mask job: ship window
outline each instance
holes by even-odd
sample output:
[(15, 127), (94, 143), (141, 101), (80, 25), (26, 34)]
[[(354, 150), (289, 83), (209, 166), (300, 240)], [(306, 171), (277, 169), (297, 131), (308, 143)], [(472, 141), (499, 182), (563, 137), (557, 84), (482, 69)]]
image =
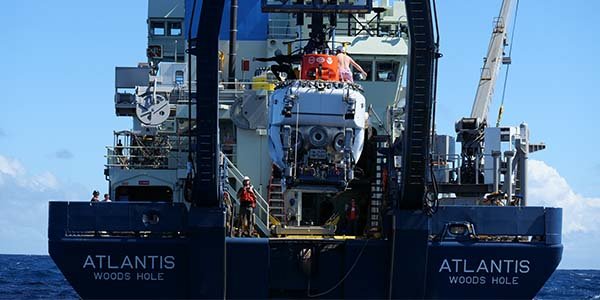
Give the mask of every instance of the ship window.
[[(186, 135), (190, 133), (189, 128), (189, 126), (190, 122), (188, 122), (187, 117), (187, 110), (184, 112), (186, 112), (185, 119), (182, 118), (178, 119), (178, 124), (177, 126), (178, 134), (182, 135)], [(194, 131), (196, 126), (195, 118), (191, 120), (192, 134)], [(186, 138), (183, 142), (187, 142)]]
[(166, 186), (120, 186), (116, 188), (115, 195), (116, 195), (115, 200), (125, 202), (173, 202), (173, 192), (171, 188)]
[(372, 79), (372, 63), (371, 61), (361, 60), (356, 60), (356, 63), (360, 65), (367, 74), (366, 78), (362, 79), (360, 78), (361, 74), (361, 73), (355, 68), (354, 67), (353, 74), (354, 81), (371, 81)]
[(182, 34), (181, 22), (168, 22), (168, 34), (171, 36), (178, 36)]
[(160, 36), (166, 35), (165, 34), (165, 26), (164, 22), (160, 21), (151, 21), (150, 24), (150, 31), (151, 35)]
[(397, 76), (399, 67), (399, 63), (398, 62), (390, 61), (382, 61), (376, 63), (376, 81), (385, 81), (394, 82), (397, 80)]
[(175, 81), (177, 85), (184, 85), (184, 72), (180, 70), (179, 70), (175, 72)]
[(233, 162), (237, 161), (236, 160), (236, 152), (235, 154), (236, 146), (236, 133), (235, 135), (236, 130), (232, 121), (225, 119), (219, 121), (219, 125), (220, 129), (219, 131), (222, 150), (225, 155)]

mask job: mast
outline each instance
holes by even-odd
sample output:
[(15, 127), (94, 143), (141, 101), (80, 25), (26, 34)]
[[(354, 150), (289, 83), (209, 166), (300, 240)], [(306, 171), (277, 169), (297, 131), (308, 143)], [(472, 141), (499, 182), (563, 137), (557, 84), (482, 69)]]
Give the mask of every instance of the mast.
[(237, 34), (238, 4), (238, 0), (231, 0), (230, 11), (230, 19), (229, 52), (228, 75), (229, 82), (235, 82), (236, 73), (237, 45)]

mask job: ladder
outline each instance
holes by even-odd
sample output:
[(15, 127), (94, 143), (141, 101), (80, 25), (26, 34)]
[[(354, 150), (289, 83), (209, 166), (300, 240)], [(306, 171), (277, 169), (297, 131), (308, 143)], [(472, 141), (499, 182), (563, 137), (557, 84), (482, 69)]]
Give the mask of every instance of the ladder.
[(435, 61), (437, 57), (437, 46), (434, 40), (434, 33), (431, 10), (429, 1), (408, 1), (406, 5), (406, 10), (409, 21), (410, 52), (407, 79), (408, 88), (406, 100), (406, 129), (403, 134), (402, 162), (402, 176), (400, 202), (398, 204), (400, 209), (415, 210), (422, 209), (424, 193), (426, 168), (429, 155), (429, 148), (432, 123), (433, 90), (435, 86)]
[[(375, 156), (376, 161), (374, 178), (371, 182), (371, 192), (369, 212), (368, 223), (371, 232), (375, 232), (380, 231), (381, 221), (381, 214), (384, 197), (384, 170), (386, 166), (387, 160), (385, 155), (377, 151)], [(379, 135), (372, 137), (376, 143), (377, 149), (381, 149), (386, 147), (389, 136), (385, 135)]]
[(274, 217), (280, 222), (285, 223), (286, 216), (285, 215), (285, 208), (284, 193), (280, 178), (271, 177), (271, 181), (269, 185), (268, 194), (269, 210), (269, 214)]

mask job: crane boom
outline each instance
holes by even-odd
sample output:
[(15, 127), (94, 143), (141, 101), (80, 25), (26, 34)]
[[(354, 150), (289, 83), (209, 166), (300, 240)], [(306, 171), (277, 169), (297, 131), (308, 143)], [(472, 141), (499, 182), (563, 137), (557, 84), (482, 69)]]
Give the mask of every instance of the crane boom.
[(457, 134), (457, 141), (461, 142), (461, 182), (474, 184), (483, 179), (482, 168), (483, 163), (484, 133), (487, 124), (489, 107), (493, 98), (494, 89), (500, 68), (501, 64), (510, 64), (510, 58), (504, 58), (504, 49), (507, 44), (507, 32), (510, 16), (512, 9), (513, 0), (503, 0), (499, 16), (495, 18), (492, 34), (486, 55), (470, 117), (463, 118), (456, 123), (455, 127)]
[(492, 101), (496, 79), (502, 63), (507, 61), (504, 60), (504, 48), (507, 44), (507, 27), (511, 12), (512, 0), (503, 0), (502, 7), (500, 13), (494, 22), (494, 29), (490, 41), (486, 58), (482, 69), (477, 91), (471, 113), (471, 118), (476, 118), (483, 122), (487, 122), (489, 107)]

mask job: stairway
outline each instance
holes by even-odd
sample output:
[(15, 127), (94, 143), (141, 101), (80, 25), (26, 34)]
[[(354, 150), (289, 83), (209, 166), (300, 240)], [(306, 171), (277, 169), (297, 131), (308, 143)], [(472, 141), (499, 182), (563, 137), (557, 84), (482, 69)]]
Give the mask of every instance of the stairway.
[[(371, 195), (368, 224), (369, 224), (370, 231), (379, 231), (381, 224), (381, 213), (384, 197), (384, 170), (386, 166), (386, 156), (378, 151), (376, 155), (376, 169), (374, 177), (371, 183)], [(374, 138), (377, 143), (377, 149), (381, 149), (387, 146), (387, 141), (390, 136), (375, 136)]]
[[(245, 176), (240, 170), (236, 168), (234, 164), (221, 152), (221, 156), (224, 162), (226, 173), (226, 178), (234, 178), (236, 183), (235, 186), (231, 186), (228, 180), (225, 181), (225, 188), (229, 191), (234, 207), (239, 207), (240, 203), (236, 196), (236, 191), (238, 191)], [(269, 213), (270, 209), (267, 201), (262, 197), (260, 193), (256, 193), (256, 207), (254, 210), (256, 227), (262, 236), (270, 236), (269, 221)]]
[(285, 207), (283, 187), (281, 183), (281, 179), (272, 177), (269, 186), (268, 194), (269, 210), (269, 214), (277, 219), (279, 222), (284, 223), (286, 218), (285, 213)]

